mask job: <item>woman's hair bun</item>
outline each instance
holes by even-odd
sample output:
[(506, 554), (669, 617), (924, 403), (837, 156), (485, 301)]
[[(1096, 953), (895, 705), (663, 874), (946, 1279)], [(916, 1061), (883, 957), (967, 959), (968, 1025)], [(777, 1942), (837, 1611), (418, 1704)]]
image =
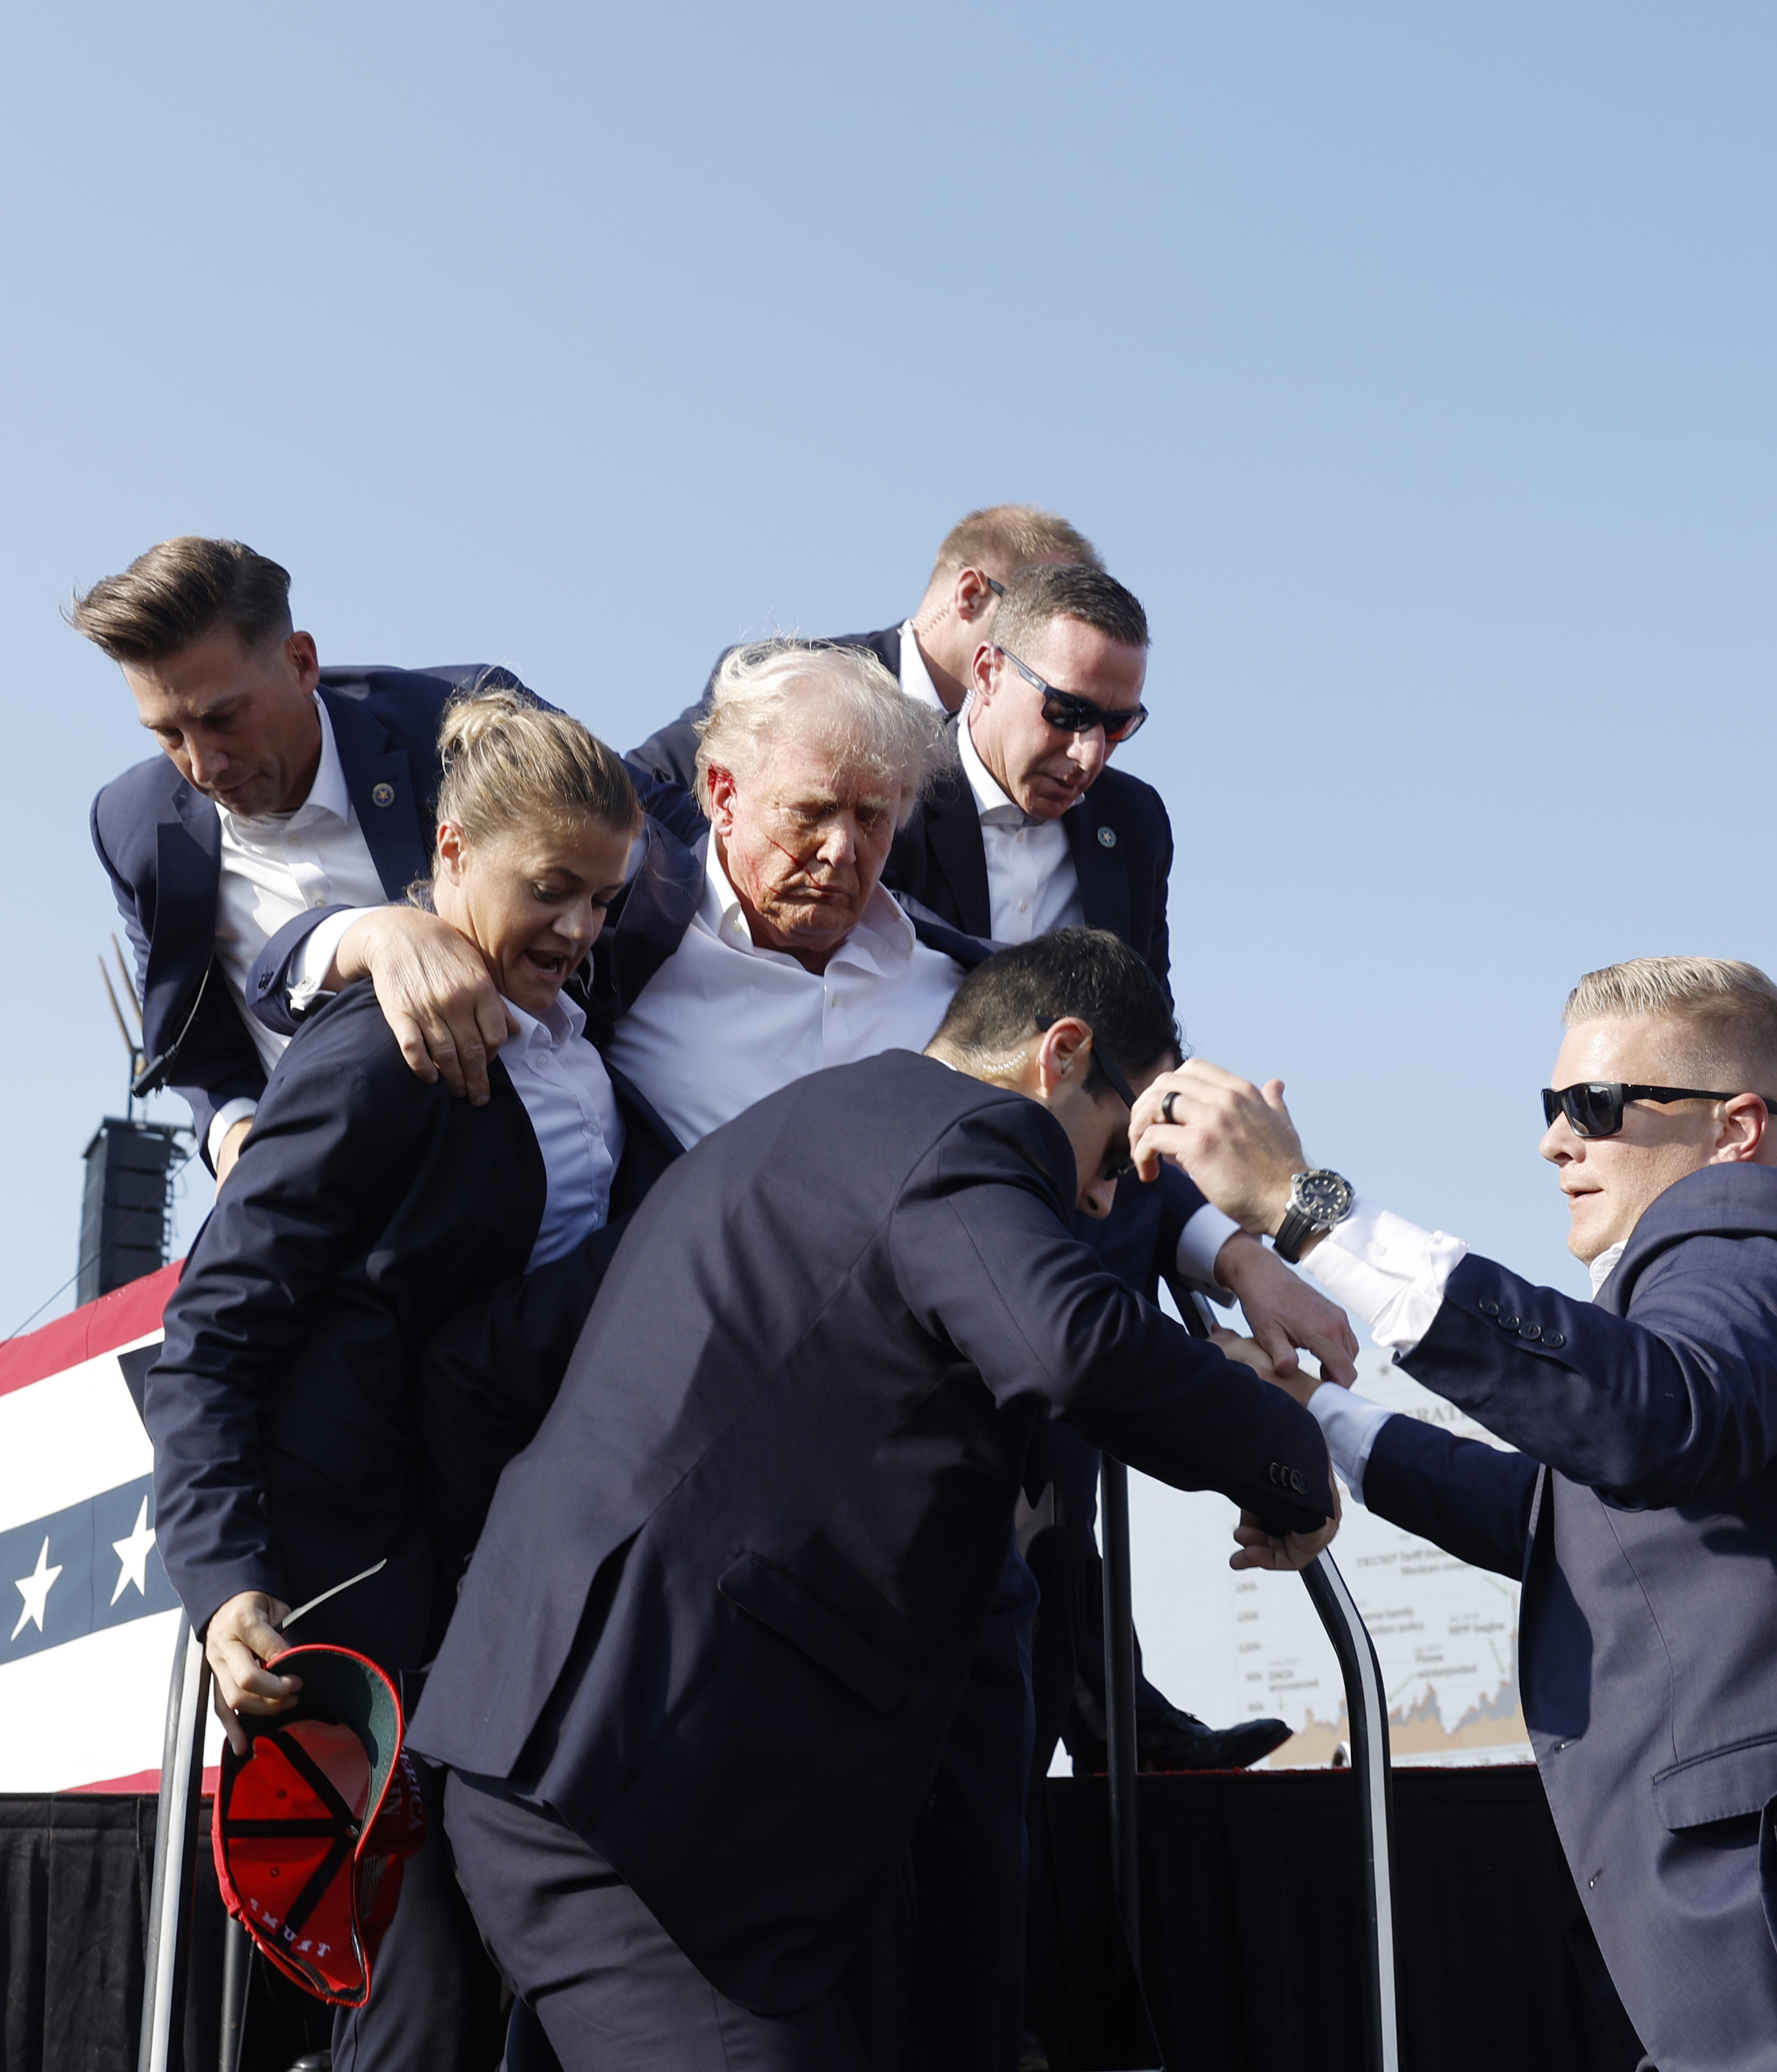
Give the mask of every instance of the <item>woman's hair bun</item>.
[(538, 710), (533, 703), (529, 705), (514, 690), (500, 685), (479, 689), (447, 705), (442, 717), (439, 739), (440, 760), (446, 767), (503, 728), (521, 712)]
[(545, 705), (520, 689), (490, 684), (469, 691), (450, 702), (441, 716), (438, 743), (442, 774), (437, 804), (437, 820), (459, 826), (470, 845), (504, 833), (581, 816), (625, 832), (636, 827), (641, 814), (632, 783), (620, 758), (571, 716)]

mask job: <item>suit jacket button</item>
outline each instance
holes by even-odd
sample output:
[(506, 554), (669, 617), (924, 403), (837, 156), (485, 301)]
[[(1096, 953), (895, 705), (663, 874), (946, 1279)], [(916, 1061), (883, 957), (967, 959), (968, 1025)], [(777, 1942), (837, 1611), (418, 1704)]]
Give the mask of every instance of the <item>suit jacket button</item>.
[(1100, 826), (1096, 831), (1096, 839), (1101, 845), (1108, 849), (1117, 846), (1117, 837), (1114, 829), (1108, 826)]
[(1273, 1461), (1269, 1466), (1269, 1479), (1276, 1485), (1279, 1480), (1279, 1465)]
[(1499, 1319), (1502, 1329), (1508, 1332), (1515, 1332), (1519, 1329), (1520, 1320), (1516, 1314), (1506, 1314), (1501, 1315)]
[(1533, 1322), (1526, 1322), (1520, 1327), (1520, 1335), (1527, 1340), (1534, 1340), (1541, 1338), (1541, 1327)]
[(1490, 1318), (1497, 1318), (1500, 1313), (1500, 1305), (1491, 1298), (1481, 1298), (1478, 1305), (1481, 1314)]
[(1542, 1343), (1549, 1349), (1559, 1350), (1566, 1342), (1564, 1334), (1558, 1331), (1549, 1331), (1544, 1334)]
[(1306, 1479), (1300, 1471), (1290, 1470), (1289, 1478), (1291, 1488), (1298, 1494), (1305, 1494), (1306, 1487)]

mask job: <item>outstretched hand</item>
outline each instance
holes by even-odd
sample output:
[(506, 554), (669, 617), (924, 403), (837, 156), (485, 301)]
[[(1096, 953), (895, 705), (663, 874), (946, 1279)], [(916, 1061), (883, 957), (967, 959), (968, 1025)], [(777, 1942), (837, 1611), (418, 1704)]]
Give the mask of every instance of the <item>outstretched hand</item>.
[(1321, 1378), (1348, 1388), (1355, 1382), (1359, 1342), (1345, 1310), (1302, 1279), (1257, 1238), (1242, 1231), (1227, 1239), (1215, 1263), (1217, 1278), (1238, 1298), (1248, 1326), (1273, 1363), (1274, 1371), (1266, 1376), (1284, 1385), (1302, 1379), (1296, 1350), (1306, 1350), (1320, 1363)]
[(1224, 1326), (1212, 1330), (1210, 1335), (1228, 1359), (1248, 1366), (1261, 1379), (1283, 1391), (1303, 1408), (1322, 1383), (1319, 1379), (1302, 1373), (1291, 1353), (1290, 1367), (1286, 1371), (1266, 1346), (1253, 1338), (1242, 1336)]
[(368, 911), (347, 931), (335, 955), (328, 984), (341, 987), (367, 975), (409, 1067), (428, 1085), (442, 1077), (451, 1093), (480, 1107), (490, 1100), (488, 1062), (515, 1028), (480, 952), (461, 932), (436, 916), (414, 906), (392, 906)]
[(1261, 1089), (1205, 1059), (1194, 1059), (1154, 1080), (1135, 1102), (1129, 1132), (1136, 1170), (1145, 1182), (1155, 1178), (1162, 1156), (1171, 1157), (1186, 1170), (1212, 1203), (1248, 1231), (1274, 1233), (1289, 1207), (1292, 1177), (1307, 1167), (1298, 1137), (1282, 1100), (1283, 1082), (1273, 1079)]

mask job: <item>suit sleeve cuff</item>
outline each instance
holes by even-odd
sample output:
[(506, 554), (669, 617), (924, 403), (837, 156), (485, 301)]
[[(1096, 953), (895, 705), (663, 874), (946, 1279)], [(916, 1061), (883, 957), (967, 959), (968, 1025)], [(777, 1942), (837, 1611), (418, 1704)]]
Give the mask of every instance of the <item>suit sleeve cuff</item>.
[(1363, 1475), (1376, 1437), (1392, 1412), (1383, 1406), (1335, 1383), (1323, 1383), (1309, 1400), (1308, 1408), (1321, 1426), (1331, 1462), (1356, 1503), (1364, 1504)]
[(363, 909), (345, 908), (323, 919), (310, 931), (290, 960), (288, 999), (293, 1013), (305, 1013), (323, 999), (331, 997), (324, 983), (345, 933), (362, 917)]
[(1427, 1232), (1407, 1220), (1359, 1200), (1350, 1215), (1304, 1258), (1302, 1268), (1339, 1302), (1370, 1326), (1376, 1345), (1401, 1354), (1412, 1351), (1430, 1328), (1441, 1305), (1448, 1278), (1467, 1252), (1464, 1242), (1443, 1232)]
[(1207, 1203), (1191, 1215), (1181, 1233), (1175, 1253), (1178, 1278), (1225, 1307), (1235, 1298), (1216, 1279), (1216, 1262), (1228, 1238), (1238, 1233), (1240, 1227), (1220, 1211)]
[(237, 1097), (224, 1104), (212, 1116), (206, 1141), (206, 1149), (211, 1169), (214, 1172), (221, 1146), (230, 1130), (240, 1121), (250, 1119), (256, 1115), (257, 1103), (255, 1100)]

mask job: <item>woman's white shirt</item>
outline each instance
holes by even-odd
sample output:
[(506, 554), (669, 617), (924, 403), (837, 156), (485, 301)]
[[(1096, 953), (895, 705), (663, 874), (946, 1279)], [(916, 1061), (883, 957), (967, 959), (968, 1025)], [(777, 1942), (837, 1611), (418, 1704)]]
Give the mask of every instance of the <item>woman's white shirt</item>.
[(527, 1112), (545, 1166), (547, 1191), (543, 1218), (526, 1269), (528, 1272), (566, 1255), (607, 1220), (612, 1180), (623, 1148), (623, 1129), (614, 1092), (599, 1050), (582, 1037), (585, 1014), (571, 1000), (561, 997), (539, 1018), (504, 1002), (518, 1028), (498, 1053)]

